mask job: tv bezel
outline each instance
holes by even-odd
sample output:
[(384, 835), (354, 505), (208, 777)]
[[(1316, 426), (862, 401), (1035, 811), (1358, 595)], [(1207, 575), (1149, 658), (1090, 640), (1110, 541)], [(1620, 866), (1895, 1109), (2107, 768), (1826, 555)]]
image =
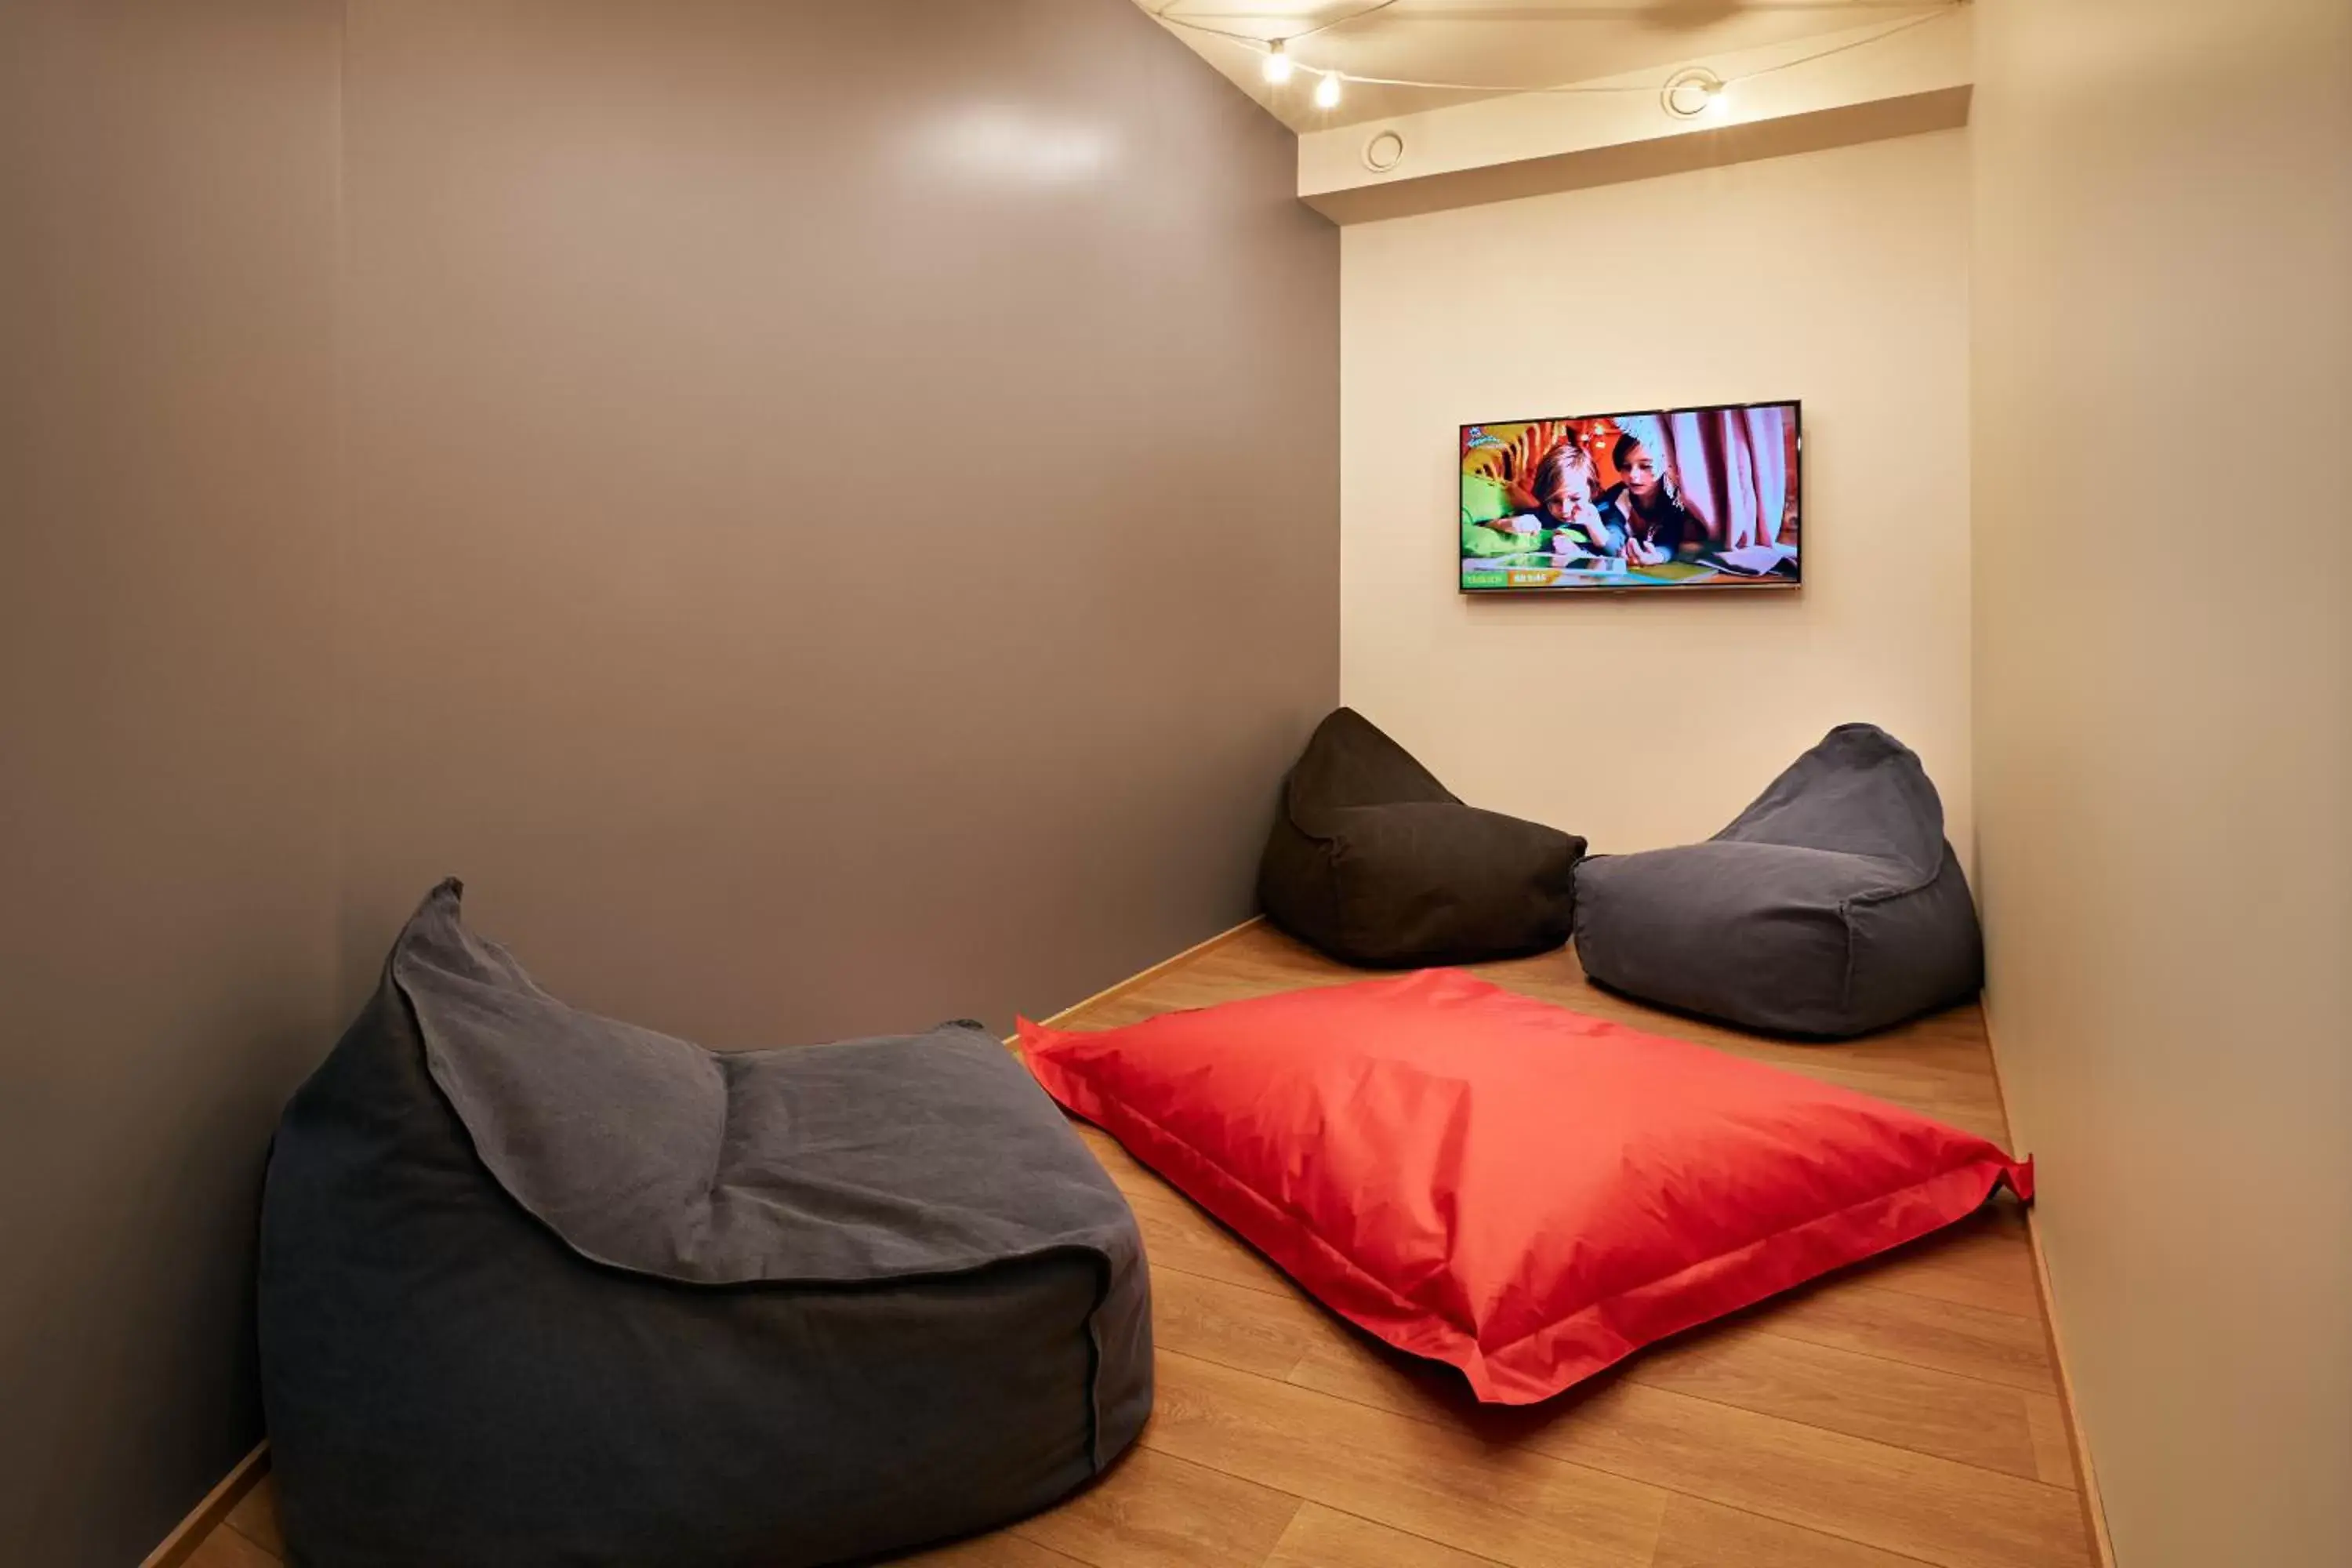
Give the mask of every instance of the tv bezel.
[(1464, 433), (1495, 425), (1532, 424), (1546, 419), (1572, 424), (1632, 416), (1716, 412), (1770, 406), (1794, 409), (1801, 531), (1809, 526), (1810, 518), (1803, 506), (1804, 438), (1801, 398), (1788, 398), (1702, 405), (1635, 407), (1620, 411), (1463, 422), (1458, 427), (1454, 462), (1457, 493), (1456, 529), (1453, 570), (1458, 595), (1481, 598), (1499, 596), (1571, 598), (1588, 595), (1630, 594), (1659, 595), (1716, 592), (1750, 593), (1799, 590), (1803, 584), (1805, 545), (1801, 542), (1791, 575), (1684, 584), (1626, 585), (1588, 584), (1569, 587), (1544, 585), (1474, 587), (1463, 581), (1463, 556), (1459, 542), (1459, 482), (1462, 471)]

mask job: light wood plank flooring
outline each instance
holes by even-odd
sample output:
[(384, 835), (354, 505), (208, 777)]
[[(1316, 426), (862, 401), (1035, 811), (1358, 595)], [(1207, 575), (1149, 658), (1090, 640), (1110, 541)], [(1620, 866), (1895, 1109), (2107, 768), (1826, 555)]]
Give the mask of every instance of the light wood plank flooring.
[[(1139, 1213), (1153, 1268), (1159, 1359), (1158, 1407), (1139, 1448), (1098, 1484), (1055, 1510), (995, 1534), (905, 1559), (924, 1568), (2076, 1568), (2092, 1559), (2021, 1209), (2009, 1199), (1940, 1236), (1666, 1344), (1538, 1408), (1482, 1408), (1451, 1372), (1401, 1356), (1346, 1327), (1101, 1133), (1081, 1128)], [(1520, 991), (1864, 1090), (2007, 1143), (1980, 1013), (1967, 1005), (1853, 1045), (1782, 1044), (1646, 1009), (1592, 988), (1566, 952), (1479, 970)], [(1358, 977), (1261, 925), (1081, 1011), (1072, 1026), (1113, 1026), (1162, 1011)], [(197, 1568), (264, 1568), (280, 1560), (274, 1493), (266, 1479), (191, 1559)]]

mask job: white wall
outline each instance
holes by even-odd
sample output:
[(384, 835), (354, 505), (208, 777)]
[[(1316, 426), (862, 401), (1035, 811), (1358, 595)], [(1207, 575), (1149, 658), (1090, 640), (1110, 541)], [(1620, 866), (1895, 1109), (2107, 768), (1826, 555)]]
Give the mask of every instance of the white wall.
[(1979, 884), (1989, 937), (1989, 1005), (2015, 1130), (2039, 1158), (2038, 1225), (2050, 1261), (2058, 1325), (2123, 1568), (2338, 1568), (2352, 1561), (2352, 615), (2342, 557), (2352, 510), (2342, 465), (2352, 422), (2352, 6), (2332, 0), (1988, 0), (1978, 8), (1975, 415)]
[[(1342, 261), (1342, 697), (1413, 751), (1465, 799), (1585, 834), (1597, 850), (1628, 850), (1701, 838), (1722, 826), (1794, 756), (1842, 721), (1877, 721), (1919, 751), (1945, 798), (1953, 843), (1970, 845), (1967, 141), (1956, 131), (1346, 228)], [(1475, 598), (1458, 594), (1457, 426), (1509, 417), (1785, 397), (1803, 399), (1805, 586), (1796, 593)]]

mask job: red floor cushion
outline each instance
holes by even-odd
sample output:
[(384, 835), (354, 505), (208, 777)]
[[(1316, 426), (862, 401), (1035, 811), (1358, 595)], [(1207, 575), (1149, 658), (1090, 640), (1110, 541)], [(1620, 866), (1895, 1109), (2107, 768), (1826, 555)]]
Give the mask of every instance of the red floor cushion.
[(1480, 1399), (1517, 1405), (1546, 1399), (1645, 1345), (1933, 1231), (1978, 1209), (2003, 1182), (2030, 1199), (2032, 1170), (1981, 1138), (1812, 1079), (1532, 1000), (1455, 970), (1430, 970), (1391, 979), (1285, 993), (1090, 1033), (1020, 1025), (1030, 1069), (1060, 1104), (1102, 1128), (1342, 1315), (1397, 1348), (1458, 1366)]

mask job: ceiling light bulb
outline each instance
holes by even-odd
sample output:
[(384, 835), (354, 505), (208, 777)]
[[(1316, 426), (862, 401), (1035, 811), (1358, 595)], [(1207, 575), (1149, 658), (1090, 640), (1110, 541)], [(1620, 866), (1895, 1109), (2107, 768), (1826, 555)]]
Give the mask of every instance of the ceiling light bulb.
[(1276, 39), (1271, 41), (1263, 67), (1265, 80), (1271, 84), (1281, 85), (1289, 81), (1293, 72), (1293, 64), (1287, 54), (1285, 40)]
[(1665, 112), (1675, 119), (1686, 121), (1719, 115), (1727, 106), (1724, 95), (1726, 84), (1717, 74), (1705, 67), (1689, 67), (1676, 72), (1666, 79), (1660, 98)]
[(1323, 75), (1318, 83), (1314, 96), (1314, 101), (1318, 107), (1327, 110), (1338, 108), (1342, 95), (1341, 79), (1336, 72)]

